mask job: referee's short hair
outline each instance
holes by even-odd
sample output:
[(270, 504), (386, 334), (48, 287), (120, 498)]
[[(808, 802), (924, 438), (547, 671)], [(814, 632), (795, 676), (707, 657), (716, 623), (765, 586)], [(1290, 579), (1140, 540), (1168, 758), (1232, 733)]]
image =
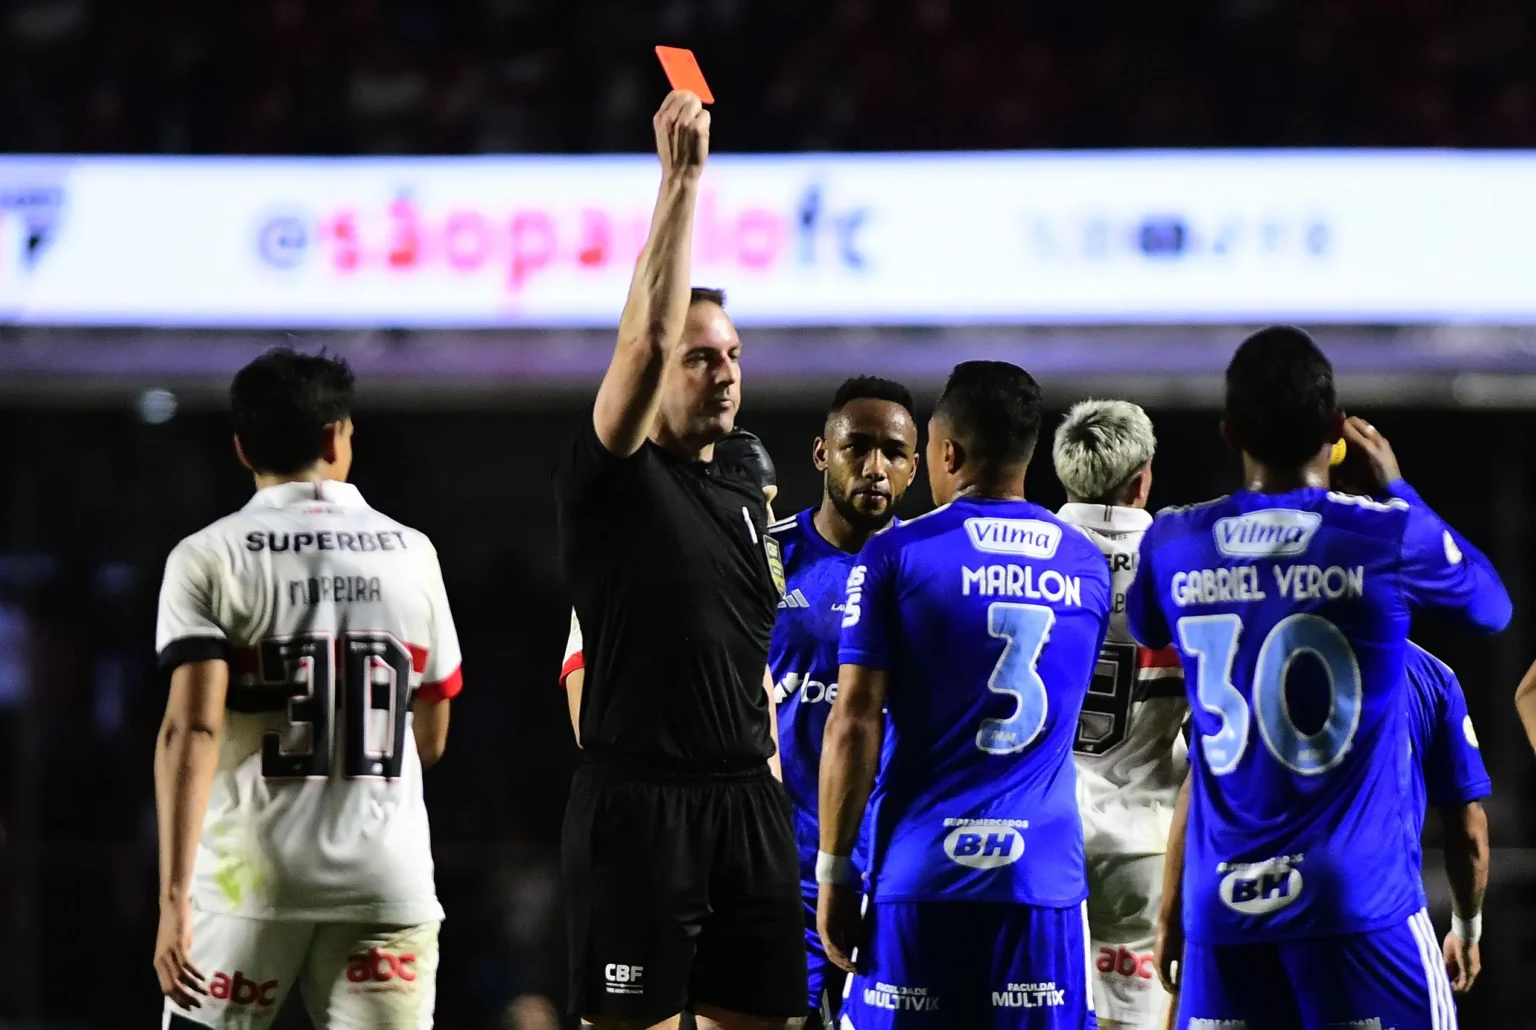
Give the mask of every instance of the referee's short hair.
[(1058, 478), (1072, 498), (1093, 503), (1112, 503), (1118, 492), (1153, 459), (1156, 443), (1152, 422), (1141, 407), (1127, 400), (1089, 400), (1074, 405), (1058, 428), (1054, 439), (1053, 458)]

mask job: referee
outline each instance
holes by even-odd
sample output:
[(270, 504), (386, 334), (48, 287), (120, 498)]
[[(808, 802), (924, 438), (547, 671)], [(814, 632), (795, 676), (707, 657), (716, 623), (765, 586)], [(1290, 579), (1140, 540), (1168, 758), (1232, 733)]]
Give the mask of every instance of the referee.
[(562, 561), (585, 639), (586, 678), (580, 710), (581, 765), (573, 781), (563, 832), (562, 873), (569, 934), (572, 1010), (603, 1030), (676, 1027), (682, 1011), (696, 1012), (701, 1028), (777, 1030), (803, 1014), (806, 970), (796, 850), (787, 797), (775, 776), (775, 725), (765, 660), (783, 579), (762, 491), (738, 475), (723, 475), (713, 461), (714, 444), (732, 429), (740, 400), (740, 341), (723, 308), (723, 293), (689, 287), (691, 239), (700, 176), (707, 156), (710, 117), (693, 94), (673, 92), (653, 119), (663, 177), (648, 239), (638, 261), (612, 359), (589, 421), (578, 431), (555, 471)]

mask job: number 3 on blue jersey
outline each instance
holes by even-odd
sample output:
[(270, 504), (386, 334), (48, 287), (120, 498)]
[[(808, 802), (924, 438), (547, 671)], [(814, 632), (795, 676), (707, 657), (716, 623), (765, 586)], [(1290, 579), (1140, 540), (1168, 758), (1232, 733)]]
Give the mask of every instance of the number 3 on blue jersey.
[(1006, 602), (993, 602), (987, 609), (988, 629), (991, 636), (1006, 639), (1006, 645), (987, 683), (991, 692), (1013, 696), (1016, 704), (1014, 715), (1006, 719), (989, 718), (982, 721), (976, 740), (976, 747), (985, 753), (1002, 755), (1017, 752), (1028, 746), (1044, 728), (1048, 707), (1046, 687), (1037, 670), (1037, 662), (1055, 619), (1054, 610), (1043, 606)]
[[(1328, 620), (1312, 614), (1293, 614), (1276, 624), (1260, 646), (1253, 679), (1253, 700), (1260, 732), (1270, 753), (1286, 768), (1301, 775), (1318, 775), (1335, 767), (1348, 752), (1358, 727), (1361, 712), (1362, 682), (1356, 658), (1344, 634)], [(1239, 616), (1230, 613), (1180, 618), (1178, 630), (1182, 651), (1197, 658), (1197, 697), (1203, 708), (1220, 716), (1223, 724), (1216, 734), (1202, 736), (1203, 753), (1213, 774), (1224, 775), (1235, 769), (1247, 748), (1250, 731), (1250, 708), (1247, 700), (1232, 683), (1232, 666), (1243, 627)], [(1314, 734), (1303, 733), (1292, 721), (1284, 695), (1286, 675), (1293, 660), (1306, 653), (1319, 660), (1331, 684), (1331, 705), (1325, 722)]]

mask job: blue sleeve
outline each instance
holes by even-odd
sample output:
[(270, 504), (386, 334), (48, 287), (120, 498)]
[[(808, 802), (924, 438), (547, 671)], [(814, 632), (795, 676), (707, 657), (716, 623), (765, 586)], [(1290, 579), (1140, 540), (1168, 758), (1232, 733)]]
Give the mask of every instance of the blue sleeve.
[(1491, 782), (1481, 756), (1462, 690), (1453, 673), (1443, 669), (1443, 693), (1430, 744), (1422, 760), (1427, 800), (1434, 807), (1455, 807), (1491, 794)]
[(852, 664), (874, 669), (889, 669), (890, 644), (898, 637), (896, 596), (897, 565), (889, 534), (881, 534), (874, 537), (865, 545), (848, 577), (840, 639), (839, 660), (841, 664)]
[(1402, 542), (1402, 586), (1409, 606), (1439, 609), (1460, 617), (1472, 627), (1487, 632), (1498, 632), (1506, 626), (1512, 615), (1512, 602), (1499, 576), (1485, 556), (1435, 514), (1406, 482), (1399, 480), (1388, 486), (1388, 493), (1408, 503), (1407, 521)]
[(1172, 644), (1171, 633), (1164, 615), (1158, 603), (1156, 577), (1153, 568), (1153, 559), (1158, 528), (1162, 520), (1159, 516), (1144, 536), (1139, 547), (1138, 566), (1126, 596), (1126, 611), (1129, 629), (1133, 638), (1143, 646), (1153, 650), (1160, 650)]

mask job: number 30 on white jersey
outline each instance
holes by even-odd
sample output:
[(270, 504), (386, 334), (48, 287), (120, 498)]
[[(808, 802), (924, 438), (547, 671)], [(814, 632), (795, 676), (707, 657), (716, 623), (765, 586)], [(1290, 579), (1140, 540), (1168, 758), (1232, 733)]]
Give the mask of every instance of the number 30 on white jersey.
[(284, 484), (263, 489), (242, 509), (182, 541), (168, 559), (160, 602), (156, 647), (163, 667), (222, 657), (230, 667), (224, 738), (194, 871), (193, 900), (198, 909), (260, 918), (413, 924), (439, 920), (419, 759), (409, 721), (413, 699), (446, 700), (460, 691), (460, 650), (435, 550), (427, 537), (370, 508), (352, 485), (329, 482)]

